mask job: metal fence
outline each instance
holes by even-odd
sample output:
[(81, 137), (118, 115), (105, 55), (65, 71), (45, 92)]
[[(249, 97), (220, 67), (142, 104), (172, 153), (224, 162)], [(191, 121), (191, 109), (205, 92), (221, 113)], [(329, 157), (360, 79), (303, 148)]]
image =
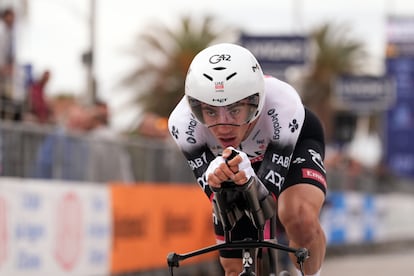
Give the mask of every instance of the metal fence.
[(121, 181), (126, 182), (175, 182), (194, 183), (195, 179), (184, 158), (172, 140), (162, 141), (157, 141), (141, 138), (131, 138), (119, 137), (111, 139), (90, 133), (86, 135), (69, 133), (55, 127), (46, 127), (33, 124), (0, 121), (0, 176), (31, 178), (54, 179), (95, 182)]
[[(35, 124), (0, 121), (0, 176), (31, 178), (54, 179), (95, 182), (101, 183), (119, 181), (128, 183), (139, 182), (164, 182), (195, 183), (196, 181), (184, 157), (172, 139), (162, 140), (157, 140), (141, 138), (128, 138), (121, 135), (115, 139), (90, 133), (86, 135), (65, 132), (55, 127), (47, 127)], [(389, 175), (379, 175), (371, 170), (362, 170), (358, 175), (350, 174), (346, 165), (335, 169), (329, 167), (327, 175), (330, 190), (355, 190), (369, 192), (384, 192), (401, 190), (414, 192), (414, 185), (412, 180), (405, 180)]]

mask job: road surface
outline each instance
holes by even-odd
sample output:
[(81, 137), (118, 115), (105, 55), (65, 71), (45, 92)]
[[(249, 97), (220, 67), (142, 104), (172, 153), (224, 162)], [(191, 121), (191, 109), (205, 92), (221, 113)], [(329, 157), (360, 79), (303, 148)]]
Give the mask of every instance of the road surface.
[(396, 251), (371, 254), (359, 254), (340, 256), (331, 256), (326, 258), (322, 272), (322, 276), (401, 276), (414, 275), (414, 248), (410, 249), (401, 249)]

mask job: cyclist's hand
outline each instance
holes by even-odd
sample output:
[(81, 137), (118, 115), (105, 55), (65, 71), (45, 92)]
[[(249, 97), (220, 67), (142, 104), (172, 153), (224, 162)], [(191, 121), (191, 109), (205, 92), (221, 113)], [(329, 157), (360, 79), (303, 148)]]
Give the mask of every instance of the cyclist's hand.
[[(224, 150), (222, 155), (227, 161), (228, 166), (234, 174), (232, 180), (235, 184), (242, 185), (246, 183), (251, 177), (255, 175), (255, 173), (251, 165), (250, 159), (248, 157), (246, 153), (237, 150), (232, 147), (229, 147)], [(237, 155), (231, 159), (228, 159), (232, 153), (234, 151)]]
[(206, 176), (207, 182), (211, 187), (216, 188), (220, 188), (222, 182), (232, 180), (233, 177), (234, 179), (234, 174), (231, 170), (226, 163), (226, 160), (221, 156), (217, 156), (209, 165), (207, 169), (205, 174)]
[[(244, 152), (235, 150), (233, 147), (227, 147), (223, 152), (222, 156), (218, 156), (212, 161), (207, 169), (206, 174), (207, 181), (210, 186), (214, 188), (220, 188), (222, 182), (227, 181), (231, 181), (238, 185), (243, 185), (255, 174), (248, 157)], [(233, 151), (237, 153), (232, 159), (228, 160)]]

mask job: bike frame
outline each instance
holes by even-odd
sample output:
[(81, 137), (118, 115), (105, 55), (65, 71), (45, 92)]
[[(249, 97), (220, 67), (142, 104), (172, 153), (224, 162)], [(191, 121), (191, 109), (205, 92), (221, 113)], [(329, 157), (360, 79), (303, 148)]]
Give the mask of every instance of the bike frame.
[[(215, 214), (219, 218), (223, 225), (225, 237), (225, 242), (184, 254), (171, 253), (167, 256), (167, 260), (170, 270), (171, 275), (173, 276), (173, 268), (179, 266), (179, 262), (186, 259), (214, 251), (224, 249), (243, 249), (243, 270), (238, 276), (259, 276), (263, 267), (262, 260), (262, 248), (269, 248), (269, 261), (271, 270), (270, 275), (276, 275), (276, 250), (281, 250), (292, 253), (296, 256), (298, 264), (303, 276), (303, 263), (309, 256), (307, 248), (292, 248), (278, 243), (276, 236), (276, 206), (269, 203), (269, 196), (259, 202), (256, 186), (257, 182), (254, 178), (250, 178), (246, 184), (242, 185), (236, 185), (231, 182), (223, 182), (220, 188), (211, 188), (214, 193), (213, 204)], [(238, 241), (233, 241), (231, 237), (231, 231), (243, 212), (247, 212), (251, 215), (250, 217), (258, 231), (258, 240), (253, 241), (249, 239)], [(241, 210), (234, 206), (235, 201), (229, 201), (227, 196), (233, 193), (237, 193), (242, 196), (242, 200), (248, 205)], [(270, 234), (272, 239), (268, 240), (264, 240), (264, 230), (267, 218), (270, 220)], [(232, 159), (238, 153), (234, 151), (228, 159)], [(273, 198), (270, 202), (274, 203)]]
[[(170, 274), (173, 276), (173, 267), (179, 267), (180, 261), (186, 260), (186, 259), (222, 249), (243, 249), (243, 270), (240, 276), (251, 276), (253, 275), (260, 276), (262, 265), (261, 259), (262, 249), (265, 248), (269, 249), (270, 275), (276, 275), (276, 257), (275, 250), (280, 250), (292, 253), (296, 256), (299, 265), (303, 276), (303, 265), (305, 260), (309, 257), (309, 251), (305, 248), (294, 248), (279, 244), (275, 238), (275, 217), (271, 217), (271, 234), (274, 239), (266, 240), (263, 239), (263, 231), (259, 230), (259, 240), (251, 240), (231, 241), (229, 231), (225, 232), (226, 241), (222, 244), (218, 244), (210, 246), (194, 251), (183, 254), (178, 254), (174, 252), (168, 254), (167, 258), (167, 262), (170, 270)], [(254, 249), (254, 255), (252, 258), (252, 249)]]

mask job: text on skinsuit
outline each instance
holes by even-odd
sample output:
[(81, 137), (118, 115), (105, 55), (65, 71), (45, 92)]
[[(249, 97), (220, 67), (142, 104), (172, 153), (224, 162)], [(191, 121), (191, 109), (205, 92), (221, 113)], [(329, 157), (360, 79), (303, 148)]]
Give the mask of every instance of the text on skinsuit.
[(279, 191), (281, 190), (281, 186), (282, 186), (285, 180), (286, 179), (279, 174), (279, 173), (272, 170), (269, 170), (269, 171), (265, 177), (266, 180), (278, 187)]
[(207, 179), (206, 178), (205, 174), (203, 174), (203, 175), (197, 178), (197, 183), (202, 187), (205, 192), (208, 187)]
[(192, 170), (194, 170), (201, 167), (203, 164), (207, 164), (207, 159), (205, 151), (200, 157), (193, 159), (188, 161), (188, 163)]
[(272, 162), (282, 166), (286, 168), (288, 168), (290, 163), (290, 157), (278, 155), (279, 154), (273, 154), (272, 157)]
[(187, 140), (187, 142), (191, 144), (195, 144), (196, 142), (196, 138), (195, 140), (194, 134), (195, 128), (197, 124), (197, 122), (196, 120), (192, 118), (189, 123), (187, 131), (185, 132), (188, 136), (186, 140)]
[(281, 128), (278, 116), (278, 113), (276, 113), (275, 109), (271, 109), (266, 113), (271, 117), (273, 128), (273, 139), (276, 140), (280, 139), (280, 133), (282, 126)]
[(327, 187), (327, 185), (325, 177), (319, 172), (315, 170), (311, 169), (304, 168), (303, 170), (302, 168), (302, 176), (303, 178), (307, 178), (312, 179), (317, 181), (326, 187)]

